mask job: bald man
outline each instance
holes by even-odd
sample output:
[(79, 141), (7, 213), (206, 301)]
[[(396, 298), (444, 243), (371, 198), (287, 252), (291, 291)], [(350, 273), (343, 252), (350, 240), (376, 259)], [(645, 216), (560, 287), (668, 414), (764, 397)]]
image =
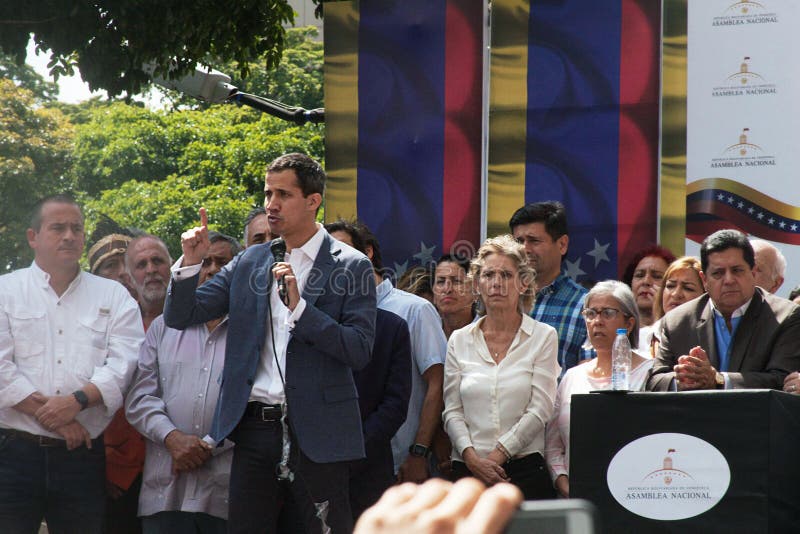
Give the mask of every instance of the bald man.
[(783, 283), (786, 266), (787, 262), (781, 251), (767, 241), (758, 239), (750, 241), (755, 253), (755, 266), (754, 273), (757, 287), (758, 285), (770, 293), (776, 293)]

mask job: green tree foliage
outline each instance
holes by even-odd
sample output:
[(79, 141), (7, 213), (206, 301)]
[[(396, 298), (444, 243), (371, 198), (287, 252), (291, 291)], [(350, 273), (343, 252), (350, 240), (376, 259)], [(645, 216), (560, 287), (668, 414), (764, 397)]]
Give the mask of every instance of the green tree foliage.
[(9, 79), (0, 79), (0, 272), (22, 266), (30, 262), (33, 257), (25, 238), (31, 208), (38, 198), (63, 190), (67, 184), (61, 173), (67, 167), (72, 129), (60, 111), (36, 106), (36, 98), (32, 92), (16, 85)]
[[(273, 99), (288, 105), (311, 109), (323, 107), (323, 43), (317, 39), (319, 30), (312, 26), (287, 30), (286, 47), (281, 63), (273, 70), (263, 69), (252, 69), (248, 78), (242, 79), (234, 76), (233, 84), (243, 91)], [(232, 65), (228, 65), (229, 72), (236, 72)]]
[[(180, 253), (179, 234), (198, 223), (197, 209), (202, 206), (208, 208), (211, 228), (240, 237), (244, 217), (252, 207), (263, 203), (263, 181), (266, 165), (280, 154), (300, 150), (323, 162), (324, 125), (297, 126), (246, 107), (230, 104), (206, 106), (203, 110), (151, 111), (140, 105), (94, 99), (77, 105), (54, 102), (42, 107), (31, 93), (6, 80), (0, 80), (0, 267), (0, 272), (28, 264), (32, 257), (24, 235), (30, 206), (43, 195), (72, 189), (85, 207), (88, 235), (103, 212), (123, 226), (136, 227), (164, 238), (175, 257)], [(313, 77), (321, 74), (321, 44), (308, 42), (313, 30), (290, 31), (290, 40), (301, 52), (287, 51), (287, 61), (300, 66), (306, 60), (315, 66), (304, 71), (291, 67), (297, 74), (282, 76), (273, 96), (284, 100), (295, 99), (305, 107), (314, 107), (321, 94), (321, 86), (314, 86)], [(247, 90), (258, 94), (262, 90), (254, 85)], [(296, 85), (285, 91), (284, 84)], [(270, 77), (259, 75), (261, 81)]]
[(0, 79), (8, 79), (13, 81), (19, 86), (32, 92), (36, 100), (40, 102), (51, 102), (58, 96), (58, 87), (55, 83), (46, 80), (27, 64), (19, 65), (8, 55), (0, 54)]
[(202, 187), (196, 187), (184, 177), (172, 175), (161, 181), (147, 183), (134, 180), (126, 182), (120, 188), (103, 192), (99, 198), (88, 200), (85, 204), (85, 212), (89, 224), (99, 219), (101, 213), (107, 215), (124, 226), (142, 229), (160, 237), (165, 241), (173, 257), (177, 258), (180, 254), (180, 236), (183, 231), (199, 224), (198, 207), (207, 207), (210, 228), (233, 236), (241, 240), (243, 218), (253, 206), (252, 196), (243, 185), (224, 180), (219, 183)]
[(89, 228), (100, 213), (105, 213), (122, 225), (140, 228), (165, 239), (173, 254), (180, 254), (179, 238), (182, 231), (197, 224), (197, 209), (202, 206), (208, 209), (212, 228), (237, 237), (242, 233), (242, 221), (250, 208), (263, 202), (263, 182), (266, 165), (277, 156), (287, 152), (302, 151), (322, 161), (323, 151), (322, 127), (312, 125), (297, 126), (255, 111), (230, 104), (212, 106), (208, 109), (171, 112), (155, 112), (118, 103), (94, 109), (89, 123), (77, 125), (69, 180), (73, 189), (86, 192), (87, 221)]
[(297, 126), (250, 109), (230, 104), (216, 105), (204, 110), (190, 110), (174, 112), (152, 111), (119, 103), (92, 108), (89, 122), (76, 125), (72, 164), (67, 176), (71, 187), (97, 198), (103, 190), (118, 188), (128, 181), (155, 182), (174, 174), (182, 176), (194, 187), (203, 187), (227, 180), (242, 185), (255, 199), (263, 189), (263, 175), (266, 163), (286, 151), (302, 151), (321, 159), (323, 151), (322, 127), (312, 125)]
[(92, 90), (105, 89), (111, 97), (122, 93), (137, 94), (149, 80), (141, 67), (150, 62), (155, 64), (159, 73), (166, 74), (174, 58), (175, 77), (192, 72), (198, 61), (208, 61), (211, 57), (223, 61), (236, 61), (241, 76), (246, 78), (253, 58), (264, 57), (268, 68), (276, 66), (283, 50), (285, 32), (283, 25), (293, 21), (293, 11), (286, 0), (237, 0), (233, 2), (220, 2), (216, 0), (179, 0), (166, 2), (159, 0), (97, 0), (93, 2), (77, 2), (70, 0), (26, 0), (0, 2), (0, 19), (3, 30), (0, 34), (0, 50), (13, 57), (18, 65), (24, 64), (29, 37), (32, 33), (38, 49), (51, 51), (50, 72), (55, 76), (73, 74), (75, 65)]

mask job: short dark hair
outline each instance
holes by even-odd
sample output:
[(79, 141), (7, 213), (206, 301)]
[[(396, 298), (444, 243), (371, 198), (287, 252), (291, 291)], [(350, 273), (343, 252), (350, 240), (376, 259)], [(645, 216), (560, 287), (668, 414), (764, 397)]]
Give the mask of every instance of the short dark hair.
[(266, 209), (262, 206), (257, 206), (250, 210), (244, 220), (243, 229), (243, 239), (246, 244), (247, 241), (248, 227), (253, 220), (257, 217), (261, 215), (266, 215)]
[(366, 224), (360, 221), (357, 221), (357, 226), (365, 247), (372, 247), (372, 256), (371, 261), (376, 272), (383, 274), (383, 266), (379, 243), (377, 238), (371, 231)]
[(445, 254), (440, 257), (436, 262), (436, 266), (448, 262), (456, 264), (464, 270), (465, 274), (469, 275), (471, 266), (471, 259), (461, 254), (455, 253), (453, 254)]
[(325, 228), (328, 233), (341, 232), (347, 233), (350, 237), (354, 248), (360, 252), (366, 255), (366, 249), (364, 240), (361, 234), (359, 223), (355, 220), (347, 220), (340, 218), (333, 222), (325, 224)]
[(540, 222), (544, 224), (545, 230), (552, 239), (555, 240), (568, 233), (568, 227), (566, 210), (563, 204), (557, 201), (545, 201), (528, 204), (518, 209), (512, 216), (509, 222), (510, 229), (512, 233), (516, 227), (521, 225)]
[(299, 186), (305, 197), (315, 193), (324, 195), (326, 175), (320, 164), (312, 158), (307, 155), (300, 153), (291, 153), (280, 156), (271, 162), (267, 169), (267, 173), (274, 172), (280, 172), (286, 170), (293, 170), (297, 177)]
[(713, 233), (705, 238), (700, 248), (701, 266), (704, 273), (708, 269), (709, 254), (721, 252), (731, 248), (741, 249), (744, 260), (752, 270), (755, 266), (755, 255), (751, 244), (746, 235), (739, 231), (731, 229), (724, 229)]
[(81, 207), (71, 195), (67, 193), (60, 193), (58, 194), (48, 195), (38, 200), (34, 205), (31, 211), (30, 223), (29, 227), (37, 232), (41, 230), (42, 216), (43, 208), (46, 204), (51, 203), (69, 204), (77, 207), (81, 212), (81, 216), (83, 217)]
[(630, 286), (631, 286), (634, 274), (638, 265), (644, 258), (651, 256), (663, 259), (668, 266), (676, 259), (675, 255), (668, 249), (659, 245), (651, 245), (639, 250), (627, 264), (623, 274), (622, 281)]
[(796, 297), (800, 296), (800, 285), (799, 285), (792, 290), (789, 295), (789, 300), (793, 301)]
[(246, 216), (244, 222), (244, 227), (246, 227), (258, 216), (266, 213), (266, 209), (262, 206), (258, 206), (253, 208)]
[(209, 231), (208, 235), (209, 241), (212, 244), (220, 241), (224, 241), (228, 243), (230, 247), (231, 255), (235, 257), (242, 249), (241, 244), (235, 238), (217, 231)]

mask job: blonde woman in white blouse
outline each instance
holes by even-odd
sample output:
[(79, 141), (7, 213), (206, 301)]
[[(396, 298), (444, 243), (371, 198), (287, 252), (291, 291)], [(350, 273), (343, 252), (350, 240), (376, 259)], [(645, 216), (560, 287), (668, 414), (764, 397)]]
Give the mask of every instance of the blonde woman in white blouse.
[(504, 481), (511, 482), (521, 489), (526, 499), (551, 498), (555, 495), (543, 458), (545, 423), (551, 418), (559, 369), (557, 358), (557, 335), (555, 329), (529, 317), (534, 297), (535, 271), (528, 263), (524, 248), (507, 235), (487, 240), (479, 250), (471, 268), (473, 282), (485, 310), (485, 316), (453, 333), (449, 340), (444, 375), (444, 425), (453, 445), (452, 456), (454, 477), (474, 476), (489, 485)]

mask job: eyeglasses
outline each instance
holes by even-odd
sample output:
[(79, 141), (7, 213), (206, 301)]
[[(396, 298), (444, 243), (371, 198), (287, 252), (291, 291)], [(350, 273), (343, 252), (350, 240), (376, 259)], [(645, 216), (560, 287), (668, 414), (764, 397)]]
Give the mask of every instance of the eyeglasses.
[(628, 315), (618, 309), (612, 308), (607, 308), (598, 309), (588, 308), (581, 311), (581, 315), (588, 321), (592, 321), (596, 319), (599, 315), (605, 320), (612, 320), (616, 318), (618, 314), (622, 314), (626, 317)]

